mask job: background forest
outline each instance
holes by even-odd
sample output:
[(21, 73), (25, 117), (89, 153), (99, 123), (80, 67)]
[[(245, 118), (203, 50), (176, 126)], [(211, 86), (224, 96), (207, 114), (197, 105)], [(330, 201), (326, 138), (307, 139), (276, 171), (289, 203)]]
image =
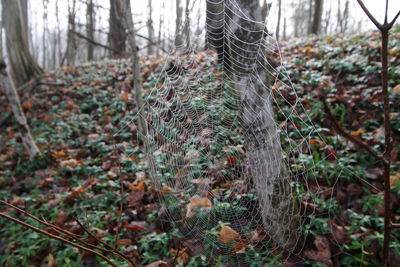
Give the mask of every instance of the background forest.
[(400, 266), (400, 188), (400, 107), (400, 26), (395, 20), (399, 15), (400, 5), (397, 1), (318, 0), (173, 0), (130, 1), (126, 0), (2, 0), (0, 75), (0, 266), (385, 266)]

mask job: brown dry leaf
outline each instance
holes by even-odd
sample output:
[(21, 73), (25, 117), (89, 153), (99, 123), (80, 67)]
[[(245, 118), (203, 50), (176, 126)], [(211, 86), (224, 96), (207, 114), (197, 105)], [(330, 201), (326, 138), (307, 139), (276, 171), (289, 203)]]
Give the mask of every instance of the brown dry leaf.
[(60, 163), (61, 168), (62, 167), (69, 167), (74, 168), (80, 163), (75, 159), (70, 159), (62, 161)]
[(187, 248), (183, 248), (182, 250), (178, 250), (172, 249), (169, 251), (171, 252), (176, 255), (177, 255), (177, 261), (180, 265), (181, 264), (185, 265), (188, 261), (190, 257), (188, 253), (186, 252), (187, 250)]
[(116, 241), (116, 246), (127, 246), (132, 244), (132, 241), (129, 239), (121, 239)]
[(81, 193), (85, 191), (85, 188), (81, 186), (76, 187), (72, 188), (71, 192), (68, 196), (67, 199), (68, 201), (72, 201), (74, 199)]
[(391, 176), (390, 177), (390, 186), (394, 186), (396, 183), (400, 178), (400, 172), (399, 172)]
[(230, 243), (235, 239), (239, 238), (241, 236), (235, 230), (228, 226), (223, 226), (220, 231), (219, 234), (219, 238), (222, 243)]
[(314, 243), (317, 250), (306, 250), (304, 253), (307, 258), (315, 261), (323, 263), (330, 267), (334, 265), (333, 264), (331, 260), (331, 253), (328, 241), (326, 237), (318, 235), (315, 240)]
[(398, 85), (394, 87), (393, 92), (396, 94), (400, 94), (400, 84), (398, 84)]
[(372, 179), (376, 179), (380, 177), (382, 177), (383, 173), (383, 169), (377, 167), (375, 168), (370, 168), (365, 170), (364, 173), (367, 178)]
[(47, 260), (48, 262), (47, 267), (56, 267), (57, 265), (56, 261), (55, 261), (54, 257), (51, 253), (47, 256)]
[(135, 191), (144, 191), (144, 181), (140, 181), (136, 184), (131, 184), (129, 185), (129, 189)]
[(18, 196), (14, 196), (10, 203), (11, 204), (15, 206), (19, 206), (18, 205), (24, 204), (25, 200), (24, 198)]
[(189, 218), (194, 215), (195, 210), (199, 208), (200, 209), (202, 210), (207, 209), (212, 207), (212, 203), (211, 202), (208, 198), (204, 197), (200, 197), (199, 195), (195, 195), (189, 199), (189, 203), (187, 206), (187, 211), (186, 216)]
[(144, 266), (145, 267), (167, 267), (169, 266), (167, 262), (159, 260), (159, 261), (154, 262)]
[(52, 153), (55, 158), (61, 158), (66, 156), (66, 154), (64, 150), (58, 150), (60, 151), (56, 151)]
[(127, 230), (142, 232), (146, 231), (146, 222), (132, 222), (129, 224), (124, 226), (124, 228), (129, 229)]

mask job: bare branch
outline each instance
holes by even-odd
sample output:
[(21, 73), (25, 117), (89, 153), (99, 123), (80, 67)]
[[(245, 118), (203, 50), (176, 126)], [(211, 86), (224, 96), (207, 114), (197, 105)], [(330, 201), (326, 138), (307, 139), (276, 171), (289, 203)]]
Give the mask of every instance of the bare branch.
[(118, 54), (119, 55), (121, 55), (121, 51), (116, 50), (108, 46), (97, 42), (78, 32), (71, 30), (70, 30), (73, 34), (78, 35), (76, 36), (87, 41), (93, 44), (104, 48), (112, 51)]
[(118, 267), (118, 266), (105, 256), (100, 253), (96, 251), (82, 246), (65, 238), (54, 235), (46, 231), (28, 224), (24, 222), (13, 217), (7, 215), (1, 212), (0, 213), (0, 217), (2, 217), (8, 220), (12, 221), (32, 230), (39, 233), (47, 236), (54, 239), (58, 240), (75, 247), (95, 255), (98, 256), (103, 259), (107, 262), (114, 267)]
[(377, 19), (373, 16), (365, 5), (362, 0), (357, 0), (357, 1), (366, 14), (369, 18), (376, 26), (379, 29), (381, 29), (383, 25), (377, 21)]
[(323, 103), (325, 112), (330, 120), (335, 126), (340, 135), (341, 135), (355, 144), (364, 149), (372, 156), (376, 159), (380, 161), (385, 163), (386, 161), (383, 157), (379, 155), (374, 151), (372, 150), (370, 146), (357, 137), (352, 135), (348, 133), (346, 129), (340, 125), (340, 124), (334, 116), (331, 111), (327, 102), (326, 101), (324, 93), (321, 91), (319, 98), (322, 103)]
[(393, 19), (389, 24), (389, 28), (392, 28), (397, 19), (399, 18), (400, 14), (400, 10), (399, 10), (395, 17)]

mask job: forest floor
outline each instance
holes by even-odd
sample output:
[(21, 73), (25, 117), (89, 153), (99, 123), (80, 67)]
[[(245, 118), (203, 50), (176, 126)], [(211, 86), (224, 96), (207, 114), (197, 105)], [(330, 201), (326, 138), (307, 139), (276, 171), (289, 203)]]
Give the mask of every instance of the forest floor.
[[(288, 41), (281, 44), (283, 67), (291, 79), (292, 87), (279, 82), (275, 87), (279, 110), (277, 121), (286, 121), (288, 133), (295, 129), (301, 129), (299, 136), (287, 134), (291, 140), (299, 140), (308, 135), (310, 151), (303, 156), (303, 165), (313, 170), (306, 187), (315, 195), (301, 200), (304, 222), (303, 229), (307, 234), (306, 245), (298, 256), (283, 257), (280, 249), (268, 250), (268, 245), (256, 246), (224, 235), (240, 236), (233, 226), (227, 235), (224, 223), (208, 231), (211, 237), (200, 244), (195, 238), (184, 238), (167, 222), (165, 209), (148, 177), (146, 158), (139, 148), (136, 109), (132, 85), (131, 69), (129, 60), (104, 61), (66, 67), (44, 74), (42, 81), (63, 84), (56, 86), (42, 85), (21, 90), (22, 104), (33, 134), (42, 154), (32, 161), (28, 160), (12, 118), (0, 124), (0, 198), (76, 234), (84, 235), (84, 229), (77, 224), (76, 217), (102, 240), (119, 248), (141, 265), (162, 266), (174, 265), (179, 266), (218, 266), (232, 258), (251, 266), (261, 266), (267, 262), (270, 266), (349, 266), (357, 265), (380, 266), (380, 256), (383, 239), (383, 168), (371, 155), (340, 136), (326, 116), (320, 98), (322, 89), (335, 117), (352, 135), (360, 138), (381, 153), (383, 149), (383, 122), (380, 86), (379, 34), (375, 32), (367, 35), (342, 35)], [(108, 266), (90, 254), (79, 252), (74, 248), (34, 232), (4, 219), (0, 219), (0, 266)], [(392, 187), (393, 221), (400, 221), (400, 160), (398, 155), (400, 141), (400, 30), (395, 30), (391, 36), (389, 81), (392, 109), (390, 114), (394, 143), (392, 158), (393, 165), (391, 180)], [(194, 206), (216, 209), (231, 198), (232, 188), (241, 185), (236, 181), (220, 183), (218, 176), (228, 176), (239, 160), (230, 154), (230, 150), (241, 148), (233, 144), (223, 146), (220, 164), (221, 169), (209, 175), (214, 177), (207, 185), (208, 191), (219, 192), (221, 198), (201, 204), (205, 197), (188, 200), (174, 206), (178, 213), (192, 216)], [(210, 51), (195, 55), (195, 65), (184, 67), (189, 76), (194, 72), (201, 80), (201, 85), (206, 91), (221, 84), (221, 75), (210, 58), (214, 56)], [(148, 97), (152, 88), (161, 88), (160, 78), (166, 58), (150, 56), (142, 59), (143, 94)], [(395, 230), (392, 236), (390, 262), (395, 265), (400, 262), (400, 232)], [(1, 205), (0, 210), (36, 226), (41, 226), (34, 221)], [(232, 241), (233, 245), (217, 253), (207, 250), (218, 242), (226, 243), (224, 239)], [(0, 121), (10, 110), (5, 101), (5, 96), (0, 93)], [(301, 114), (287, 121), (293, 109), (300, 114), (304, 112), (313, 123), (305, 123)], [(240, 194), (249, 194), (248, 186), (240, 186)], [(214, 144), (202, 135), (203, 145)], [(205, 105), (200, 97), (195, 99), (197, 106)], [(257, 242), (262, 243), (268, 238), (259, 236)], [(120, 259), (112, 258), (120, 266), (124, 265)]]

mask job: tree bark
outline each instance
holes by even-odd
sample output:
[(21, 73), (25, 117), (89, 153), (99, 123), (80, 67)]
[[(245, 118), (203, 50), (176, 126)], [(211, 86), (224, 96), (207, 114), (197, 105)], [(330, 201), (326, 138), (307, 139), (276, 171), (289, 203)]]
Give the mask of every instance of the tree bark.
[(175, 0), (176, 2), (176, 16), (175, 27), (176, 25), (175, 32), (175, 47), (178, 48), (182, 46), (183, 44), (183, 40), (181, 31), (182, 21), (182, 15), (183, 11), (181, 5), (180, 0)]
[[(232, 60), (233, 71), (236, 88), (241, 99), (241, 114), (245, 135), (245, 141), (247, 156), (249, 160), (251, 173), (258, 196), (265, 230), (277, 245), (290, 251), (297, 249), (297, 243), (300, 237), (299, 231), (300, 221), (299, 206), (292, 191), (290, 176), (286, 168), (279, 140), (279, 132), (275, 122), (272, 101), (272, 89), (275, 78), (275, 71), (266, 57), (265, 45), (268, 34), (263, 22), (258, 0), (236, 0), (241, 12), (230, 0), (226, 0), (225, 4), (231, 6), (225, 9), (228, 13), (225, 17), (232, 34), (227, 38), (230, 48), (230, 56)], [(229, 10), (237, 11), (229, 14)], [(243, 17), (246, 16), (252, 20)]]
[[(125, 15), (123, 9), (125, 5), (125, 0), (110, 0), (110, 8), (109, 29), (110, 27), (109, 36), (109, 42), (112, 49), (110, 53), (110, 58), (118, 58), (122, 56), (120, 55), (125, 55), (126, 51), (126, 40), (127, 38), (126, 29), (122, 20), (123, 16)], [(120, 51), (120, 53), (116, 53), (115, 51)]]
[(161, 182), (157, 179), (156, 174), (155, 161), (153, 155), (149, 146), (149, 138), (148, 125), (146, 119), (145, 120), (144, 103), (142, 93), (142, 89), (140, 69), (140, 60), (137, 49), (136, 35), (135, 30), (130, 3), (130, 0), (126, 0), (125, 5), (123, 18), (122, 20), (125, 28), (128, 29), (128, 41), (131, 48), (132, 57), (133, 81), (136, 104), (137, 104), (138, 114), (139, 127), (141, 135), (141, 139), (143, 142), (144, 151), (148, 159), (148, 163), (150, 178), (154, 185), (156, 190), (161, 190)]
[(154, 53), (154, 47), (153, 42), (155, 38), (154, 35), (154, 29), (152, 17), (152, 0), (148, 0), (148, 10), (149, 14), (147, 22), (148, 34), (149, 41), (148, 43), (147, 50), (147, 54), (149, 54), (149, 55)]
[(25, 116), (22, 109), (19, 97), (13, 82), (9, 77), (7, 73), (6, 66), (5, 62), (1, 54), (0, 57), (0, 75), (1, 87), (4, 88), (5, 92), (7, 98), (18, 126), (19, 133), (21, 136), (22, 141), (25, 148), (28, 153), (30, 159), (32, 159), (39, 153), (39, 149), (38, 149), (32, 136)]
[[(88, 0), (87, 7), (87, 12), (86, 16), (87, 20), (87, 37), (92, 40), (95, 41), (94, 36), (95, 20), (94, 7), (93, 0)], [(87, 60), (89, 61), (93, 61), (94, 47), (93, 43), (89, 42), (87, 44)]]
[(43, 72), (32, 55), (29, 49), (29, 44), (27, 16), (27, 0), (16, 1), (14, 0), (2, 0), (2, 18), (6, 36), (6, 45), (11, 71), (11, 75), (14, 82), (18, 87), (35, 77), (42, 74)]
[[(75, 19), (76, 11), (75, 7), (76, 5), (76, 1), (72, 0), (72, 5), (70, 5), (70, 1), (68, 1), (68, 30), (66, 54), (65, 56), (67, 65), (73, 65), (75, 62), (75, 58), (77, 51), (77, 46), (75, 36), (72, 32), (76, 31)], [(62, 63), (63, 64), (64, 63), (64, 59)]]
[(313, 20), (310, 33), (313, 34), (319, 34), (321, 26), (322, 15), (323, 7), (323, 0), (315, 0), (314, 5)]
[[(280, 28), (281, 18), (282, 4), (282, 0), (278, 0), (278, 15), (276, 31), (275, 35), (277, 40), (281, 39), (280, 38)], [(264, 16), (263, 18), (265, 19)]]

